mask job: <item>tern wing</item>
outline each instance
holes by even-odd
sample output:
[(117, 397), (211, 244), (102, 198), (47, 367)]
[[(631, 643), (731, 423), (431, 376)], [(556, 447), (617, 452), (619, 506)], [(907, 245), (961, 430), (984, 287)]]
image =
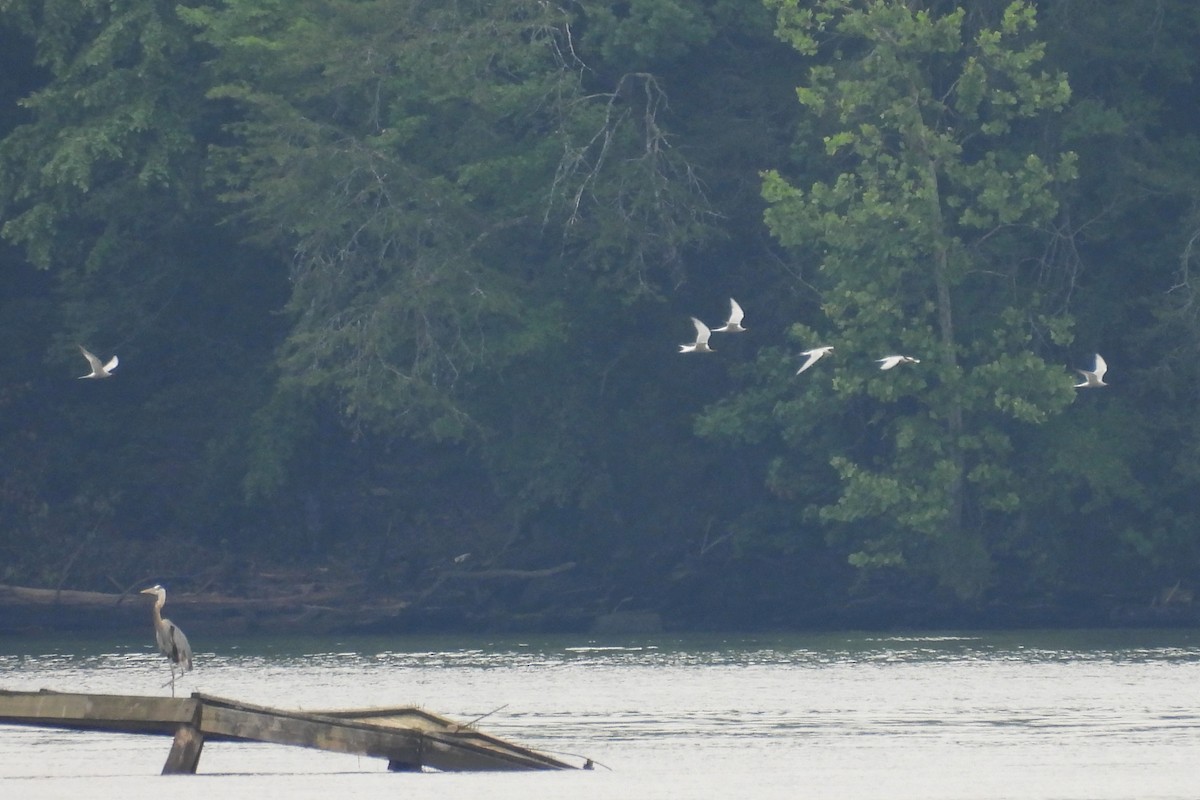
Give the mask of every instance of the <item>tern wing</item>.
[(819, 359), (828, 354), (830, 348), (822, 347), (813, 349), (809, 351), (805, 351), (801, 354), (807, 356), (807, 360), (797, 371), (797, 375), (803, 372), (816, 363)]
[(1097, 380), (1102, 380), (1107, 370), (1107, 364), (1101, 355), (1097, 353), (1095, 356), (1095, 361), (1094, 374)]
[(731, 310), (728, 322), (729, 325), (740, 325), (744, 318), (744, 314), (743, 310), (736, 300), (730, 298)]
[(692, 317), (692, 321), (695, 327), (697, 335), (696, 342), (697, 344), (706, 343), (709, 341), (711, 334), (711, 330), (701, 321), (698, 318)]
[(88, 362), (93, 372), (101, 371), (103, 368), (99, 359), (81, 345), (78, 345), (79, 349)]

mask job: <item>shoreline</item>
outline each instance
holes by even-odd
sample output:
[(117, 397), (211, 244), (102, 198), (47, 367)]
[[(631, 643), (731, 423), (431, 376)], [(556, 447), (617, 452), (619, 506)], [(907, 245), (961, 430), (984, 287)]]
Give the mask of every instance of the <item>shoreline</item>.
[[(1129, 606), (1083, 609), (1047, 606), (1023, 607), (996, 605), (970, 609), (939, 607), (861, 606), (837, 609), (795, 620), (777, 617), (764, 625), (734, 627), (725, 621), (682, 620), (652, 609), (599, 613), (579, 608), (551, 606), (537, 611), (518, 611), (494, 607), (477, 609), (464, 599), (434, 605), (397, 596), (365, 595), (359, 586), (311, 586), (305, 591), (255, 596), (215, 592), (170, 594), (166, 611), (190, 633), (216, 635), (311, 633), (318, 634), (543, 633), (578, 633), (600, 635), (648, 635), (676, 632), (722, 632), (979, 629), (990, 630), (1117, 628), (1200, 628), (1200, 606), (1194, 604)], [(0, 636), (31, 636), (84, 631), (141, 632), (149, 625), (151, 600), (132, 590), (124, 593), (0, 585)]]

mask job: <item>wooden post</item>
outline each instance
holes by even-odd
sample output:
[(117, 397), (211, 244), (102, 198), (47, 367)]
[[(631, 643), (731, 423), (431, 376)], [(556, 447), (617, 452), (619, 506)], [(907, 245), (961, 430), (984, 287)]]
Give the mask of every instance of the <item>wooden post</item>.
[(195, 774), (204, 743), (204, 735), (199, 728), (202, 711), (202, 705), (198, 703), (192, 722), (179, 725), (176, 729), (172, 747), (169, 753), (161, 774)]
[(197, 728), (190, 724), (180, 725), (176, 731), (172, 747), (162, 770), (162, 775), (177, 774), (195, 774), (204, 742), (204, 737)]

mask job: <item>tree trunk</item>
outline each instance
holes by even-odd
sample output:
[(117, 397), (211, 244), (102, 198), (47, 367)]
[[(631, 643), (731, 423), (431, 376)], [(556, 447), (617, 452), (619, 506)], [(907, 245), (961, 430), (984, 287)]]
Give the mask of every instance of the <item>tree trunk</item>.
[[(950, 252), (942, 218), (936, 165), (931, 157), (927, 162), (927, 179), (931, 200), (930, 214), (936, 241), (933, 261), (938, 321), (941, 344), (940, 359), (949, 376), (955, 375), (958, 370), (949, 269)], [(949, 405), (946, 424), (949, 437), (949, 456), (954, 467), (951, 485), (947, 488), (948, 506), (945, 535), (956, 538), (962, 531), (964, 512), (963, 490), (965, 462), (961, 447), (963, 428), (962, 402), (955, 390), (948, 398)]]

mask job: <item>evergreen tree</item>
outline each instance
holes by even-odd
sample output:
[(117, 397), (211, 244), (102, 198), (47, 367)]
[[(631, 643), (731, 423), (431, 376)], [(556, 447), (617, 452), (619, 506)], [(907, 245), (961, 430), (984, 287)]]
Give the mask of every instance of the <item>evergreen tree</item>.
[[(1070, 318), (1056, 312), (1053, 259), (1046, 256), (1060, 185), (1074, 175), (1074, 158), (1042, 137), (1045, 117), (1061, 110), (1070, 96), (1065, 76), (1043, 67), (1044, 44), (1036, 38), (1034, 7), (1013, 1), (996, 20), (957, 9), (943, 13), (936, 4), (897, 0), (827, 0), (810, 4), (776, 0), (779, 35), (816, 60), (797, 96), (811, 114), (823, 157), (806, 159), (795, 178), (773, 169), (764, 178), (768, 225), (783, 244), (819, 264), (810, 280), (820, 294), (824, 322), (795, 326), (794, 337), (806, 346), (836, 345), (830, 388), (819, 385), (820, 370), (805, 374), (802, 391), (817, 398), (782, 401), (775, 415), (785, 428), (841, 430), (836, 445), (823, 455), (806, 448), (800, 457), (824, 459), (841, 484), (836, 501), (823, 503), (819, 515), (835, 539), (846, 539), (853, 563), (863, 568), (892, 567), (930, 577), (964, 597), (978, 596), (993, 580), (994, 554), (1004, 549), (1004, 532), (1021, 506), (1023, 426), (1037, 425), (1061, 411), (1074, 397), (1058, 348), (1070, 342)], [(874, 360), (892, 353), (912, 355), (921, 361), (883, 373)]]

